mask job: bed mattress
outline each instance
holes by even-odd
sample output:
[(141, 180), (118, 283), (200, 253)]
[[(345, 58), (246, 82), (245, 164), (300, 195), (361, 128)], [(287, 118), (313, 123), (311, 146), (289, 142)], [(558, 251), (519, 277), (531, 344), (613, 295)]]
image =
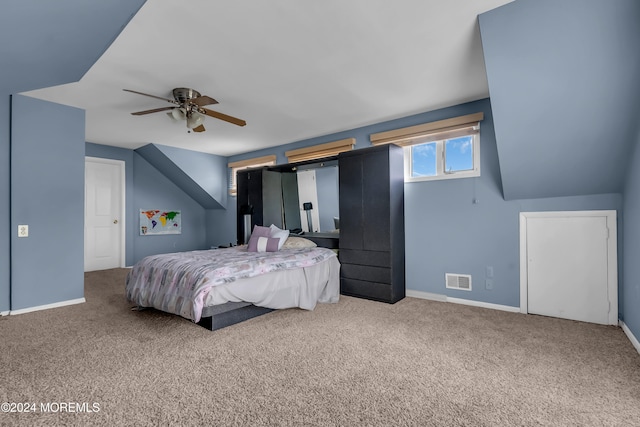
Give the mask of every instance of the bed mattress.
[(311, 311), (318, 302), (337, 302), (339, 295), (339, 273), (340, 265), (335, 253), (325, 248), (293, 248), (270, 254), (251, 254), (244, 247), (217, 250), (164, 254), (146, 257), (133, 267), (126, 280), (126, 294), (128, 299), (141, 307), (151, 307), (179, 315), (198, 323), (202, 317), (207, 316), (204, 309), (230, 303), (246, 303), (269, 309), (279, 309), (297, 307)]

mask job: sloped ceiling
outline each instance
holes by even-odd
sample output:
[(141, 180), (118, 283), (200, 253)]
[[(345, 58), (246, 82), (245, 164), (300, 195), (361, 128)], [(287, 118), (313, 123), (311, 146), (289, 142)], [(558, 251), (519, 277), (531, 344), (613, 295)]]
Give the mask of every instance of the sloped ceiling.
[(98, 1), (76, 0), (50, 1), (30, 0), (14, 0), (2, 3), (0, 14), (0, 83), (1, 93), (9, 94), (78, 81), (105, 51), (143, 4), (145, 0), (120, 0)]
[[(334, 133), (488, 97), (488, 90), (476, 16), (512, 0), (324, 0), (320, 1), (276, 0), (215, 1), (209, 0), (152, 0), (145, 4), (109, 48), (78, 83), (43, 89), (26, 95), (86, 109), (86, 139), (90, 142), (133, 149), (152, 143), (226, 156), (230, 156)], [(188, 134), (184, 122), (172, 121), (164, 112), (132, 117), (131, 112), (170, 106), (167, 102), (126, 92), (124, 88), (168, 98), (175, 87), (191, 87), (220, 101), (210, 109), (246, 120), (247, 126), (240, 127), (207, 117), (204, 124), (206, 132)], [(84, 0), (92, 5), (111, 2)]]
[(479, 20), (505, 199), (520, 199), (621, 192), (630, 148), (636, 131), (640, 108), (640, 3), (636, 0), (519, 0), (480, 15)]

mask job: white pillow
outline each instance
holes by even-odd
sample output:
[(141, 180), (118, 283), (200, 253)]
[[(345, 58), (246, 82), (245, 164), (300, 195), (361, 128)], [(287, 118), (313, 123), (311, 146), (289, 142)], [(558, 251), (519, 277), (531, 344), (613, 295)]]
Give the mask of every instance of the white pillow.
[(270, 227), (270, 237), (273, 238), (278, 238), (279, 240), (278, 246), (278, 250), (280, 250), (289, 236), (289, 230), (284, 230), (280, 229), (272, 223)]
[(289, 236), (283, 246), (284, 249), (303, 248), (309, 248), (318, 246), (314, 242), (304, 238), (292, 236)]

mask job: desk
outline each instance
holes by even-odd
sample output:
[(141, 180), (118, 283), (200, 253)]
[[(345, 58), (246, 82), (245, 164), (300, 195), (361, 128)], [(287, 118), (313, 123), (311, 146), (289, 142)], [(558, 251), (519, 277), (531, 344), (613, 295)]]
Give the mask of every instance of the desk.
[(312, 233), (306, 232), (298, 237), (305, 238), (314, 242), (321, 247), (325, 247), (331, 249), (338, 249), (339, 245), (339, 232), (316, 232)]

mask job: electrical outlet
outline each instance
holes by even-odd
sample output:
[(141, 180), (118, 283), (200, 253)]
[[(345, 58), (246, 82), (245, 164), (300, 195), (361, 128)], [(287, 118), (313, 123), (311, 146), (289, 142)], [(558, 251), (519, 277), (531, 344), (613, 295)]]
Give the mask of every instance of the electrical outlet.
[(493, 290), (493, 280), (491, 279), (485, 279), (485, 289), (489, 290)]
[(494, 271), (492, 266), (487, 266), (486, 269), (486, 277), (489, 278), (493, 278)]
[(28, 237), (29, 232), (28, 227), (28, 225), (18, 225), (18, 237)]

